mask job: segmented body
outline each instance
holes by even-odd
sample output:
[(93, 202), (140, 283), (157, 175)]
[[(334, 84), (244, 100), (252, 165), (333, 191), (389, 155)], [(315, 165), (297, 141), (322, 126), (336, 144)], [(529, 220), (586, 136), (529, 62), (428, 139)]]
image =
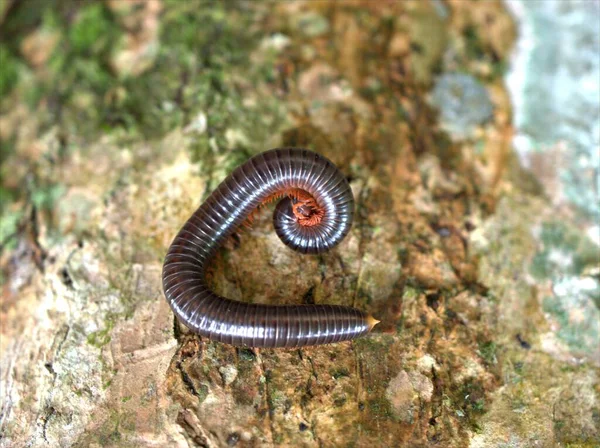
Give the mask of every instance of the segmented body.
[(355, 338), (368, 333), (376, 321), (358, 309), (332, 305), (269, 305), (238, 302), (217, 295), (209, 288), (205, 279), (206, 268), (223, 242), (263, 203), (277, 197), (283, 197), (275, 208), (273, 219), (276, 233), (287, 246), (302, 253), (315, 254), (323, 252), (335, 246), (347, 235), (352, 223), (354, 204), (353, 196), (347, 180), (334, 164), (324, 157), (307, 149), (279, 148), (258, 154), (232, 172), (186, 222), (173, 241), (166, 256), (163, 268), (163, 286), (166, 297), (177, 318), (194, 332), (214, 340), (238, 346), (261, 347), (296, 347), (332, 343)]

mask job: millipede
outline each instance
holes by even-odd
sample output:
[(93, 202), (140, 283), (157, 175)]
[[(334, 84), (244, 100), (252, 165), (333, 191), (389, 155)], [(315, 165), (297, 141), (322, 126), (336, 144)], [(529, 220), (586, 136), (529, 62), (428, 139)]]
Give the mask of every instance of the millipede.
[(199, 207), (181, 228), (169, 248), (163, 265), (162, 278), (165, 296), (176, 317), (193, 332), (213, 340), (237, 346), (265, 348), (286, 347), (290, 348), (333, 343), (352, 339), (368, 334), (378, 321), (361, 310), (347, 306), (321, 304), (301, 305), (271, 305), (240, 302), (219, 296), (209, 286), (205, 277), (207, 267), (219, 248), (232, 233), (248, 220), (254, 211), (264, 203), (279, 199), (273, 214), (275, 232), (287, 247), (304, 254), (320, 254), (341, 243), (353, 224), (354, 200), (348, 180), (329, 159), (315, 152), (301, 148), (279, 148), (260, 153), (235, 169)]

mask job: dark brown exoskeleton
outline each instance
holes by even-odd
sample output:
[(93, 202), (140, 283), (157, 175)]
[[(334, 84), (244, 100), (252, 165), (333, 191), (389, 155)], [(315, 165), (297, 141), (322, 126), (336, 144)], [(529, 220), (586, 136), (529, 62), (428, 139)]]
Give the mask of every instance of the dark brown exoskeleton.
[(351, 226), (354, 212), (354, 199), (347, 180), (331, 161), (316, 153), (305, 149), (282, 148), (264, 152), (252, 158), (231, 173), (186, 222), (173, 241), (165, 258), (163, 269), (163, 286), (166, 297), (177, 318), (194, 332), (214, 340), (238, 346), (259, 347), (295, 347), (333, 343), (351, 339), (367, 334), (378, 321), (359, 310), (351, 307), (332, 305), (268, 305), (237, 302), (217, 295), (208, 287), (205, 278), (206, 267), (224, 241), (262, 204), (282, 196), (274, 211), (274, 224), (277, 235), (291, 249), (307, 254), (318, 254), (333, 248), (346, 236)]

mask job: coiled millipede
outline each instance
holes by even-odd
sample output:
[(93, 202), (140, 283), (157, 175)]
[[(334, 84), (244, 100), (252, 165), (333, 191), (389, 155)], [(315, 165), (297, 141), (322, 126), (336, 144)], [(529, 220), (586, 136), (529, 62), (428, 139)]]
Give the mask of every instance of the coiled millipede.
[(331, 161), (312, 151), (296, 148), (278, 148), (258, 154), (233, 171), (192, 215), (177, 234), (168, 250), (164, 263), (162, 276), (164, 293), (177, 318), (195, 333), (213, 340), (238, 346), (257, 347), (296, 347), (333, 343), (352, 339), (367, 334), (378, 321), (359, 310), (351, 307), (334, 305), (270, 305), (239, 302), (216, 295), (207, 284), (205, 277), (206, 268), (223, 242), (262, 204), (275, 198), (282, 198), (276, 206), (273, 219), (275, 230), (282, 242), (292, 249), (307, 254), (318, 254), (333, 248), (348, 234), (354, 214), (354, 200), (349, 184), (344, 176)]

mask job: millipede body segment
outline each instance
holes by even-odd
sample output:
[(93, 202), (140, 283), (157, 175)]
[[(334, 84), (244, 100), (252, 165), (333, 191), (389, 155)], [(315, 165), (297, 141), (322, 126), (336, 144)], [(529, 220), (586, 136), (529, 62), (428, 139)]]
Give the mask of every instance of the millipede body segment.
[(273, 220), (276, 233), (287, 247), (305, 254), (319, 254), (335, 246), (348, 234), (354, 214), (354, 199), (346, 178), (328, 159), (312, 151), (296, 148), (281, 148), (260, 153), (233, 171), (192, 215), (173, 240), (165, 259), (162, 276), (164, 293), (177, 318), (194, 332), (214, 340), (238, 346), (259, 347), (297, 347), (332, 343), (351, 339), (367, 334), (378, 321), (355, 308), (335, 305), (269, 305), (238, 302), (217, 295), (209, 287), (205, 279), (206, 268), (223, 242), (262, 204), (275, 198), (282, 198), (275, 208)]

